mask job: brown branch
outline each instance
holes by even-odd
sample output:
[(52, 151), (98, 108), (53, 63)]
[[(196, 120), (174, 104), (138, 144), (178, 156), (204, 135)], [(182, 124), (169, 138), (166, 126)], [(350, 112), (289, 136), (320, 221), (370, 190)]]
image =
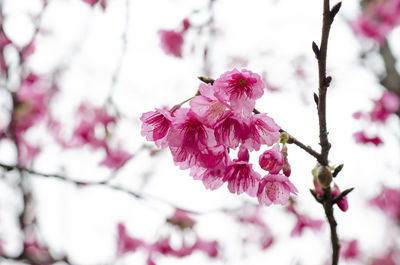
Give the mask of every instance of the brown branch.
[[(328, 167), (329, 165), (328, 157), (331, 146), (328, 139), (328, 134), (326, 118), (326, 100), (327, 90), (332, 79), (331, 77), (326, 75), (327, 55), (328, 42), (330, 29), (335, 16), (341, 8), (341, 1), (330, 10), (330, 0), (324, 0), (323, 7), (323, 16), (321, 40), (319, 49), (314, 42), (313, 47), (314, 53), (318, 54), (317, 58), (318, 62), (319, 90), (318, 88), (318, 102), (317, 106), (319, 123), (319, 135), (321, 150), (320, 158), (318, 161), (322, 167)], [(331, 235), (332, 257), (332, 265), (338, 265), (339, 257), (340, 246), (336, 228), (337, 227), (337, 223), (334, 217), (333, 208), (334, 202), (331, 193), (331, 189), (329, 185), (324, 191), (322, 198), (322, 204), (328, 221), (330, 226)]]
[(311, 147), (304, 144), (288, 133), (285, 130), (281, 129), (280, 128), (280, 132), (285, 132), (289, 135), (288, 144), (294, 144), (296, 145), (314, 157), (319, 161), (321, 159), (321, 155), (316, 151), (311, 148)]

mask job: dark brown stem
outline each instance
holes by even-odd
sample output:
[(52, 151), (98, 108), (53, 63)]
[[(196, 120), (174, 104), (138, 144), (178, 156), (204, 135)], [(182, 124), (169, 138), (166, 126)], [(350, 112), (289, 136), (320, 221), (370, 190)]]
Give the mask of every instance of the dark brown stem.
[[(318, 64), (319, 87), (318, 92), (318, 104), (317, 104), (319, 123), (319, 135), (321, 150), (320, 159), (317, 161), (323, 166), (329, 166), (329, 162), (328, 157), (331, 146), (328, 139), (328, 134), (326, 118), (326, 100), (327, 90), (332, 79), (331, 77), (326, 75), (327, 55), (328, 42), (330, 29), (335, 16), (340, 9), (341, 3), (339, 3), (330, 10), (330, 0), (324, 0), (323, 7), (323, 18), (321, 40), (319, 49)], [(334, 201), (333, 200), (330, 187), (325, 189), (322, 198), (322, 204), (328, 221), (330, 226), (331, 235), (332, 257), (332, 265), (338, 265), (340, 246), (336, 228), (337, 227), (337, 223), (334, 217), (333, 210)]]
[(316, 151), (311, 148), (311, 147), (304, 144), (288, 133), (285, 130), (281, 129), (280, 128), (280, 132), (285, 132), (289, 135), (288, 144), (294, 144), (296, 145), (314, 157), (319, 161), (321, 157), (321, 155)]
[[(340, 246), (336, 228), (337, 228), (337, 223), (334, 217), (333, 208), (334, 202), (333, 204), (332, 197), (329, 195), (329, 197), (324, 199), (323, 203), (322, 204), (324, 208), (325, 214), (328, 220), (330, 227), (331, 236), (332, 254), (332, 265), (337, 265), (339, 260), (339, 256)], [(330, 188), (329, 190), (329, 194), (330, 194)]]
[(321, 155), (320, 164), (324, 166), (328, 166), (328, 155), (331, 144), (329, 143), (326, 119), (326, 99), (327, 89), (329, 86), (331, 78), (326, 76), (327, 52), (328, 43), (329, 35), (330, 30), (333, 19), (330, 9), (330, 0), (324, 0), (323, 11), (323, 20), (321, 40), (319, 51), (320, 51), (318, 59), (319, 86), (318, 93), (318, 103), (317, 110), (318, 108), (319, 126), (319, 134), (321, 149)]

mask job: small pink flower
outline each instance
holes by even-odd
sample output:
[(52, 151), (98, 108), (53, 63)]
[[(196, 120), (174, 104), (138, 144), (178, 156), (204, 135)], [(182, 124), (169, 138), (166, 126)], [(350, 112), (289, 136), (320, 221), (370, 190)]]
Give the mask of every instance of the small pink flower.
[(385, 91), (379, 100), (374, 101), (374, 107), (372, 111), (370, 113), (371, 121), (376, 122), (380, 122), (384, 123), (386, 121), (390, 114), (392, 114), (399, 110), (400, 104), (400, 100), (398, 96), (394, 93), (393, 92)]
[(383, 143), (383, 142), (380, 137), (377, 136), (371, 137), (366, 136), (365, 132), (361, 131), (360, 131), (353, 134), (353, 138), (354, 138), (356, 143), (362, 144), (366, 144), (371, 143), (375, 145), (376, 146), (382, 145)]
[(214, 132), (215, 138), (217, 143), (234, 149), (238, 147), (240, 143), (244, 143), (250, 133), (249, 126), (242, 121), (242, 119), (237, 118), (234, 114), (230, 114), (218, 123), (215, 125)]
[(297, 217), (297, 221), (295, 226), (292, 230), (290, 235), (293, 237), (296, 236), (300, 236), (305, 228), (307, 227), (313, 230), (321, 230), (322, 227), (324, 223), (324, 220), (312, 219), (304, 215), (298, 215)]
[(143, 137), (144, 135), (148, 141), (154, 141), (158, 148), (165, 148), (168, 146), (167, 139), (167, 135), (169, 131), (172, 119), (173, 119), (170, 112), (166, 110), (162, 109), (156, 109), (157, 110), (153, 111), (147, 112), (143, 114), (140, 119), (142, 122), (142, 129), (141, 133)]
[(121, 256), (129, 252), (134, 252), (136, 251), (138, 247), (146, 247), (146, 245), (142, 240), (130, 237), (127, 233), (124, 224), (120, 223), (118, 223), (118, 231), (117, 252), (117, 256)]
[(379, 208), (390, 218), (391, 218), (396, 221), (396, 220), (400, 219), (400, 190), (388, 187), (383, 187), (383, 188), (380, 194), (369, 201), (370, 204)]
[(274, 175), (270, 174), (261, 179), (259, 187), (257, 196), (260, 204), (264, 204), (264, 205), (268, 206), (272, 204), (279, 204), (284, 205), (289, 199), (290, 193), (297, 194), (297, 189), (290, 181), (288, 177), (278, 174)]
[(240, 194), (244, 192), (251, 196), (256, 196), (257, 194), (259, 183), (261, 176), (256, 172), (252, 168), (252, 164), (248, 164), (248, 150), (242, 146), (239, 152), (239, 159), (236, 159), (228, 165), (226, 169), (225, 174), (223, 181), (228, 182), (228, 188), (230, 192)]
[(106, 150), (106, 156), (104, 160), (100, 162), (100, 165), (105, 166), (111, 169), (116, 170), (122, 167), (127, 161), (133, 157), (133, 155), (121, 149), (112, 150), (108, 148)]
[(225, 174), (226, 166), (226, 165), (222, 163), (212, 168), (206, 168), (194, 166), (191, 168), (190, 175), (194, 177), (194, 179), (198, 180), (202, 180), (203, 183), (206, 189), (214, 190), (220, 188), (224, 182), (223, 178)]
[(199, 121), (196, 116), (191, 110), (185, 108), (181, 108), (174, 112), (176, 118), (173, 120), (171, 128), (167, 138), (169, 146), (175, 162), (177, 164), (183, 169), (193, 166), (197, 161), (197, 159), (202, 152), (208, 150), (208, 148), (216, 145), (212, 131)]
[(280, 127), (274, 122), (274, 120), (264, 113), (260, 114), (252, 115), (249, 128), (249, 134), (248, 138), (245, 143), (245, 145), (250, 151), (254, 150), (258, 151), (261, 145), (265, 145), (270, 146), (279, 140), (280, 136), (280, 132), (279, 131)]
[[(338, 202), (337, 203), (338, 207), (344, 212), (348, 210), (348, 203), (347, 196), (345, 196)], [(331, 192), (332, 197), (336, 197), (337, 196), (341, 193), (339, 188), (335, 183), (333, 190)]]
[(270, 172), (270, 174), (276, 174), (280, 172), (280, 171), (283, 167), (284, 163), (284, 157), (282, 153), (280, 152), (279, 148), (279, 144), (275, 144), (273, 148), (266, 151), (259, 157), (259, 163), (261, 168), (265, 170)]
[(348, 242), (342, 242), (342, 245), (340, 249), (340, 255), (347, 260), (356, 259), (359, 257), (360, 253), (360, 251), (358, 245), (358, 241), (355, 239)]
[(204, 84), (200, 84), (199, 90), (201, 93), (201, 95), (196, 97), (190, 101), (191, 110), (196, 114), (200, 121), (202, 121), (207, 127), (214, 128), (216, 123), (220, 121), (226, 117), (229, 112), (226, 106), (217, 99), (213, 94), (213, 86), (209, 84), (208, 85)]
[(254, 108), (255, 104), (255, 100), (259, 98), (263, 95), (265, 86), (261, 79), (259, 75), (251, 72), (251, 71), (244, 69), (242, 71), (238, 71), (236, 68), (231, 71), (226, 72), (217, 79), (215, 81), (213, 85), (215, 88), (216, 93), (215, 94), (217, 98), (226, 103), (230, 105), (233, 111), (241, 116), (245, 117), (249, 116), (252, 112)]
[(166, 54), (175, 56), (176, 57), (182, 57), (183, 36), (182, 32), (178, 32), (171, 30), (159, 30), (158, 33), (161, 39), (161, 47)]

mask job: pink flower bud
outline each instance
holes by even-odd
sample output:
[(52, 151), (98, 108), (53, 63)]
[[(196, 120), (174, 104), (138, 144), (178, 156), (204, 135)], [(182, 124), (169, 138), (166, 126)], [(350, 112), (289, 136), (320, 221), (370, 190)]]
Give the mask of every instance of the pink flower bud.
[[(348, 205), (347, 196), (344, 196), (343, 199), (338, 202), (337, 203), (338, 207), (344, 212), (348, 210)], [(333, 190), (331, 191), (331, 195), (334, 197), (338, 196), (341, 193), (339, 188), (335, 183)]]
[(261, 168), (265, 170), (270, 172), (272, 174), (277, 174), (284, 166), (284, 158), (283, 154), (279, 151), (279, 146), (277, 143), (273, 148), (264, 152), (259, 158), (259, 163)]

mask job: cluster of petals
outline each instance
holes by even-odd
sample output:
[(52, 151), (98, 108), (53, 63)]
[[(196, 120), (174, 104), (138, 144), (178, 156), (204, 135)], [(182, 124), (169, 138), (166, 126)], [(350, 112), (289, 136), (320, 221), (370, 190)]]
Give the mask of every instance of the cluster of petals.
[(387, 216), (395, 221), (396, 221), (400, 220), (400, 190), (389, 187), (383, 187), (383, 188), (380, 194), (373, 198), (369, 201), (370, 205), (375, 206), (382, 210)]
[(309, 217), (303, 214), (298, 212), (299, 211), (295, 208), (295, 204), (296, 203), (292, 202), (287, 206), (286, 210), (290, 213), (291, 213), (295, 216), (297, 220), (295, 225), (290, 234), (292, 237), (299, 236), (303, 233), (304, 228), (309, 228), (312, 230), (317, 231), (321, 230), (322, 226), (323, 226), (324, 222), (323, 220), (315, 219)]
[(215, 241), (210, 241), (202, 239), (199, 237), (197, 237), (195, 242), (189, 245), (185, 243), (182, 243), (181, 247), (177, 249), (172, 247), (169, 237), (164, 237), (159, 239), (152, 243), (149, 243), (141, 239), (135, 238), (128, 235), (124, 224), (120, 223), (119, 222), (118, 227), (117, 256), (120, 257), (130, 252), (135, 252), (140, 249), (148, 254), (147, 264), (156, 264), (154, 258), (160, 254), (166, 256), (178, 258), (182, 258), (191, 255), (193, 252), (198, 251), (202, 252), (211, 258), (217, 258), (219, 252), (218, 247), (218, 243)]
[[(49, 121), (48, 126), (56, 141), (64, 148), (77, 148), (85, 146), (89, 146), (95, 150), (103, 150), (105, 153), (105, 157), (99, 164), (114, 170), (121, 168), (127, 161), (134, 156), (119, 146), (115, 147), (110, 146), (108, 139), (110, 134), (109, 127), (117, 122), (116, 118), (112, 115), (108, 114), (104, 108), (97, 107), (85, 102), (79, 106), (76, 113), (77, 119), (77, 123), (73, 130), (72, 135), (68, 140), (61, 137), (61, 124), (53, 119)], [(97, 129), (101, 129), (103, 131), (103, 135), (99, 134)]]
[(355, 20), (350, 23), (355, 33), (374, 40), (381, 43), (392, 30), (394, 28), (400, 24), (400, 0), (373, 0), (368, 3), (365, 8), (362, 14)]
[(182, 22), (182, 29), (178, 31), (174, 30), (166, 30), (162, 29), (158, 31), (158, 34), (160, 38), (161, 46), (162, 50), (166, 53), (165, 54), (177, 57), (182, 57), (182, 48), (184, 41), (184, 36), (185, 32), (189, 29), (190, 25), (190, 24), (188, 19), (184, 19)]
[[(372, 110), (368, 112), (359, 111), (353, 114), (354, 119), (363, 119), (367, 120), (372, 123), (382, 124), (386, 122), (388, 118), (400, 110), (400, 98), (394, 93), (386, 90), (378, 100), (374, 100), (374, 104)], [(372, 136), (368, 136), (366, 132), (363, 131), (359, 131), (355, 133), (354, 132), (353, 136), (356, 142), (361, 144), (365, 144), (370, 143), (376, 146), (383, 144), (382, 139), (376, 135)]]
[[(266, 113), (253, 114), (256, 99), (261, 98), (265, 86), (259, 75), (245, 69), (241, 70), (234, 69), (223, 74), (211, 84), (200, 84), (199, 89), (199, 94), (189, 101), (190, 108), (173, 108), (172, 110), (158, 109), (143, 114), (140, 119), (142, 123), (142, 134), (147, 140), (152, 141), (160, 148), (169, 148), (173, 157), (174, 163), (182, 169), (190, 169), (190, 173), (195, 179), (202, 180), (206, 188), (214, 190), (226, 183), (230, 192), (238, 194), (246, 193), (251, 196), (258, 196), (260, 201), (267, 205), (271, 205), (263, 197), (268, 197), (270, 202), (284, 204), (289, 197), (289, 193), (297, 193), (296, 189), (286, 176), (282, 179), (277, 170), (274, 176), (262, 177), (249, 162), (249, 151), (260, 150), (261, 146), (271, 146), (280, 140), (279, 126)], [(228, 150), (239, 149), (237, 159), (231, 159)], [(271, 184), (277, 191), (272, 195)]]

